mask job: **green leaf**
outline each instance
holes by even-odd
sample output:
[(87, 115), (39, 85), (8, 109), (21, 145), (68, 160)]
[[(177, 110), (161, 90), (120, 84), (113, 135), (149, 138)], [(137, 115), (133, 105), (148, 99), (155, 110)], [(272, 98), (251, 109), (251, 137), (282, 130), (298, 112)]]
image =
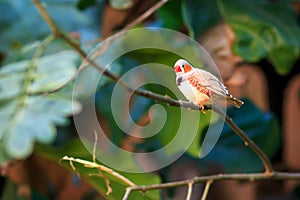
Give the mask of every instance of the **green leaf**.
[[(39, 40), (49, 35), (50, 31), (47, 25), (32, 2), (27, 0), (23, 1), (19, 1), (1, 0), (0, 7), (1, 14), (0, 19), (0, 44), (1, 42), (0, 51), (10, 54), (15, 52), (11, 50), (19, 50), (25, 44), (30, 43), (36, 40)], [(62, 28), (65, 32), (76, 32), (80, 33), (81, 39), (84, 40), (89, 36), (89, 40), (98, 36), (99, 29), (98, 25), (99, 23), (97, 18), (93, 16), (96, 10), (98, 11), (99, 7), (95, 8), (86, 12), (79, 11), (76, 7), (76, 0), (65, 1), (55, 0), (46, 0), (42, 2), (45, 4), (50, 15), (54, 20), (58, 27)], [(29, 13), (31, 17), (27, 17)]]
[(184, 22), (187, 27), (189, 31), (190, 36), (194, 38), (197, 38), (203, 33), (211, 27), (218, 23), (221, 20), (219, 10), (218, 12), (217, 6), (215, 1), (211, 1), (197, 0), (183, 0), (182, 9), (182, 14)]
[(157, 13), (159, 17), (162, 21), (162, 27), (172, 29), (174, 30), (178, 30), (183, 26), (183, 22), (181, 14), (181, 4), (182, 0), (171, 0), (173, 1), (169, 1), (158, 10)]
[(42, 58), (36, 63), (37, 67), (35, 77), (32, 83), (29, 88), (29, 93), (39, 93), (54, 90), (66, 84), (69, 80), (75, 76), (76, 72), (76, 62), (78, 58), (74, 52), (70, 51), (60, 52), (56, 54), (49, 55)]
[[(61, 87), (68, 83), (68, 81), (74, 77), (76, 73), (76, 69), (78, 57), (73, 51), (65, 51), (42, 57), (35, 63), (36, 69), (33, 74), (26, 74), (32, 77), (32, 81), (29, 87), (29, 93), (33, 94), (37, 93), (41, 93), (51, 91)], [(0, 100), (9, 99), (18, 95), (21, 91), (25, 74), (30, 64), (30, 61), (20, 61), (7, 64), (0, 69)]]
[(80, 10), (84, 10), (91, 6), (95, 5), (96, 4), (96, 0), (78, 0), (77, 3), (77, 8)]
[(10, 99), (17, 96), (21, 91), (21, 87), (20, 86), (22, 85), (23, 79), (22, 75), (18, 74), (14, 74), (10, 75), (2, 74), (0, 72), (0, 101)]
[[(33, 41), (33, 42), (26, 44), (23, 46), (17, 51), (13, 51), (13, 53), (8, 54), (3, 65), (5, 65), (11, 63), (18, 62), (24, 60), (29, 60), (33, 58), (35, 52), (42, 42), (40, 41)], [(69, 50), (73, 50), (66, 42), (61, 39), (54, 39), (51, 43), (47, 45), (47, 48), (43, 50), (42, 56), (54, 54), (58, 52), (68, 51)]]
[(17, 105), (17, 101), (14, 100), (14, 101), (9, 102), (4, 105), (5, 106), (0, 107), (0, 142), (3, 138), (5, 133), (5, 126), (8, 126), (10, 119), (12, 116)]
[(300, 29), (293, 11), (291, 1), (276, 1), (274, 2), (265, 0), (261, 1), (249, 1), (235, 0), (227, 1), (217, 0), (219, 6), (227, 21), (233, 29), (236, 34), (236, 41), (234, 45), (234, 51), (247, 61), (256, 62), (263, 58), (267, 58), (273, 65), (278, 73), (284, 75), (288, 73), (297, 59), (299, 58), (299, 51), (300, 41), (299, 37), (300, 33)]
[[(7, 64), (0, 69), (0, 94), (1, 98), (0, 115), (0, 151), (4, 158), (0, 160), (1, 163), (13, 158), (22, 159), (27, 157), (32, 153), (35, 142), (50, 143), (55, 139), (56, 133), (55, 125), (66, 125), (68, 121), (67, 117), (74, 113), (78, 112), (81, 108), (77, 102), (71, 98), (72, 91), (66, 87), (68, 82), (75, 76), (78, 58), (76, 54), (72, 51), (64, 51), (39, 58), (35, 62), (24, 60)], [(47, 95), (36, 96), (36, 94), (51, 92), (61, 87), (65, 88), (53, 94), (46, 96)], [(31, 80), (27, 86), (24, 83), (25, 80)]]
[[(259, 110), (251, 101), (244, 99), (245, 104), (238, 110), (232, 107), (228, 110), (228, 116), (248, 135), (266, 154), (270, 158), (275, 155), (280, 145), (280, 129), (278, 121), (272, 113)], [(213, 149), (202, 161), (219, 164), (226, 172), (255, 172), (263, 170), (263, 165), (257, 156), (249, 147), (244, 145), (243, 141), (234, 133), (230, 127), (226, 124), (222, 132), (220, 139)]]
[[(210, 123), (211, 117), (209, 113), (205, 116), (197, 112), (192, 112), (189, 110), (181, 110), (184, 112), (180, 114), (180, 109), (176, 108), (168, 108), (168, 118), (165, 127), (161, 131), (158, 137), (163, 146), (167, 145), (169, 142), (175, 138), (177, 134), (182, 134), (186, 136), (178, 140), (178, 144), (175, 144), (171, 149), (167, 149), (169, 154), (174, 154), (180, 152), (186, 152), (190, 155), (198, 158), (200, 150), (200, 145), (199, 141), (203, 136), (203, 131), (206, 126)], [(189, 125), (191, 124), (184, 123), (179, 119), (182, 114), (185, 119), (190, 122), (199, 120), (199, 122), (195, 122), (194, 126)], [(181, 131), (179, 130), (179, 126), (175, 126), (175, 124), (178, 124), (182, 127)], [(185, 149), (187, 144), (189, 144), (188, 148)], [(196, 126), (199, 130), (194, 130)], [(196, 116), (200, 114), (200, 118)]]
[(71, 157), (74, 157), (84, 159), (92, 159), (92, 155), (91, 154), (83, 144), (80, 138), (75, 138), (69, 140), (65, 143), (61, 145), (57, 146), (41, 143), (36, 144), (35, 149), (36, 153), (41, 156), (47, 159), (52, 161), (57, 162), (64, 156), (67, 155)]
[(54, 140), (56, 133), (55, 124), (60, 124), (62, 125), (66, 123), (66, 117), (70, 115), (74, 111), (78, 110), (79, 106), (72, 107), (72, 100), (64, 99), (53, 95), (46, 97), (28, 97), (25, 102), (24, 106), (21, 110), (17, 110), (20, 106), (15, 99), (5, 107), (0, 110), (0, 114), (1, 118), (4, 118), (4, 122), (1, 121), (0, 134), (1, 132), (4, 148), (6, 154), (13, 158), (22, 159), (30, 155), (33, 150), (34, 141), (38, 141), (44, 143), (49, 143)]
[(240, 55), (246, 60), (251, 61), (257, 61), (264, 58), (267, 54), (268, 53), (267, 50), (261, 47), (260, 43), (259, 43), (250, 36), (248, 35), (250, 34), (241, 31), (237, 31), (235, 32), (236, 36), (236, 41), (234, 45), (233, 46), (233, 50)]

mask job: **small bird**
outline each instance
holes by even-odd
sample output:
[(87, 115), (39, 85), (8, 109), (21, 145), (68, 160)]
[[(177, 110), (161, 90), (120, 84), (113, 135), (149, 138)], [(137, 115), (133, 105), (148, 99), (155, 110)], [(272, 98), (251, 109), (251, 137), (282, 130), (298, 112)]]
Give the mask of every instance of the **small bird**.
[(174, 70), (176, 73), (176, 83), (179, 89), (182, 93), (187, 99), (195, 104), (199, 105), (201, 108), (201, 110), (204, 114), (204, 106), (209, 106), (212, 104), (212, 100), (216, 100), (224, 98), (235, 107), (240, 108), (244, 103), (244, 102), (232, 96), (229, 92), (224, 84), (215, 76), (209, 72), (198, 68), (194, 68), (190, 63), (183, 59), (179, 59), (174, 65)]

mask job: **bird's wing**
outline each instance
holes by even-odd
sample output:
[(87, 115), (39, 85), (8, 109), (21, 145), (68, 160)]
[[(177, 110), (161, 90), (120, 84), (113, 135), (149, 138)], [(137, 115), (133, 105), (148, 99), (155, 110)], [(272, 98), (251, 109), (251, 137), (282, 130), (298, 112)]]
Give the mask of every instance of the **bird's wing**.
[(195, 75), (200, 82), (201, 83), (199, 83), (201, 87), (205, 87), (207, 89), (212, 92), (213, 95), (226, 96), (230, 95), (226, 87), (218, 78), (209, 72), (206, 71), (198, 68), (196, 68), (195, 73)]

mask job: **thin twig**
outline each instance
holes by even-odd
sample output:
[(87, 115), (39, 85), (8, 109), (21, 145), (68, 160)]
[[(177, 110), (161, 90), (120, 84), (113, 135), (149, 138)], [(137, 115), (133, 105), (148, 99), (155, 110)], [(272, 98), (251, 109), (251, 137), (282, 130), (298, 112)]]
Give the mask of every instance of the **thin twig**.
[(95, 129), (94, 132), (94, 137), (95, 139), (93, 149), (93, 162), (96, 163), (96, 151), (98, 139), (98, 135)]
[(186, 200), (190, 200), (191, 199), (192, 191), (194, 183), (192, 180), (191, 182), (190, 182), (187, 184), (188, 188), (186, 199)]
[[(110, 185), (110, 181), (100, 169), (98, 169), (98, 174), (90, 174), (90, 176), (95, 175), (102, 177), (104, 181), (107, 188), (107, 190), (106, 195), (107, 195), (111, 194), (113, 190), (112, 189)], [(98, 135), (95, 129), (94, 132), (94, 137), (95, 139), (93, 149), (93, 163), (96, 163), (96, 152), (98, 140)]]
[(108, 178), (104, 175), (102, 171), (98, 170), (98, 174), (94, 173), (88, 175), (91, 176), (97, 176), (101, 177), (104, 181), (107, 188), (106, 196), (107, 195), (108, 195), (112, 193), (113, 191), (110, 185), (110, 182)]
[(80, 176), (80, 174), (77, 170), (75, 166), (71, 160), (70, 159), (69, 163), (72, 169), (76, 174), (79, 178)]
[(39, 0), (33, 0), (34, 5), (35, 5), (40, 13), (40, 14), (45, 21), (48, 25), (51, 30), (51, 31), (56, 38), (57, 36), (60, 31), (58, 31), (57, 27), (52, 19), (48, 14), (46, 10), (42, 4), (41, 4)]
[(111, 169), (103, 165), (101, 165), (97, 163), (91, 162), (81, 159), (65, 156), (60, 160), (65, 160), (70, 162), (71, 163), (75, 162), (84, 165), (86, 167), (90, 168), (94, 168), (105, 172), (113, 176), (123, 182), (129, 186), (134, 186), (136, 185), (127, 178)]
[(129, 186), (127, 189), (126, 187), (126, 191), (122, 199), (123, 200), (127, 200), (128, 199), (131, 192), (131, 190)]
[(260, 173), (238, 174), (221, 174), (205, 176), (197, 177), (194, 178), (181, 181), (176, 181), (167, 183), (148, 185), (143, 185), (127, 187), (132, 191), (144, 191), (160, 189), (170, 188), (188, 185), (192, 180), (195, 184), (210, 181), (214, 182), (217, 181), (229, 180), (246, 181), (252, 181), (273, 180), (295, 180), (300, 181), (300, 173), (296, 173), (278, 172), (274, 171), (271, 176), (265, 173)]
[(147, 18), (162, 6), (169, 1), (167, 0), (163, 0), (159, 1), (151, 7), (145, 12), (133, 21), (125, 26), (121, 31), (125, 31), (128, 30), (136, 25), (140, 23)]
[(206, 200), (210, 187), (212, 183), (212, 180), (208, 180), (205, 185), (204, 191), (202, 195), (201, 200)]
[(108, 195), (112, 193), (113, 192), (112, 188), (110, 184), (110, 181), (105, 175), (102, 171), (98, 170), (99, 174), (101, 174), (103, 179), (104, 179), (106, 187), (107, 187), (107, 190), (106, 195)]

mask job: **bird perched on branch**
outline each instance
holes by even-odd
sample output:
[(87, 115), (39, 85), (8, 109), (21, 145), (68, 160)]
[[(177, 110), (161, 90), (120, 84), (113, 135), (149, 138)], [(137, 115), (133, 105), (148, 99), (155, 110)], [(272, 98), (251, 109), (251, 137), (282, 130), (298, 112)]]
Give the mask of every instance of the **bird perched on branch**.
[(176, 73), (176, 83), (179, 89), (182, 93), (187, 99), (195, 104), (199, 105), (201, 107), (201, 111), (204, 113), (205, 106), (211, 106), (213, 100), (217, 100), (226, 99), (227, 102), (231, 103), (234, 107), (240, 108), (244, 103), (244, 102), (232, 96), (222, 82), (215, 76), (209, 72), (198, 68), (194, 68), (190, 63), (183, 59), (179, 59), (174, 65), (174, 70)]

